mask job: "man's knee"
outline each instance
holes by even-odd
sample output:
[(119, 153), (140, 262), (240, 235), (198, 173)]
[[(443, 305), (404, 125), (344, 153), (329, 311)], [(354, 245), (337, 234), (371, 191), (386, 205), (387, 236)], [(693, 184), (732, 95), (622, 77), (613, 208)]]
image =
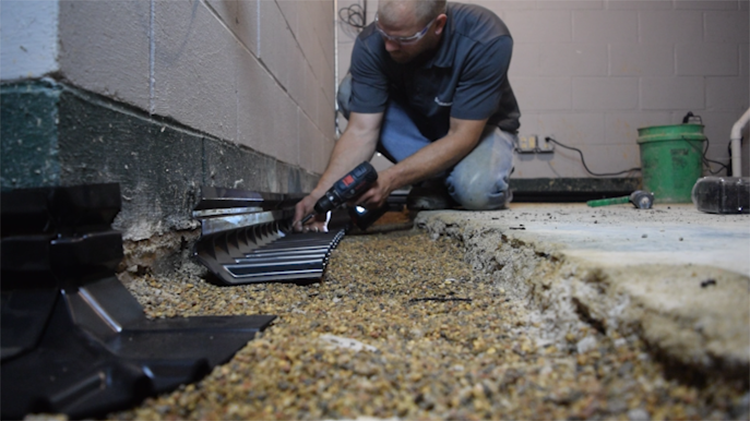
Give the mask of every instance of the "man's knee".
[(512, 199), (512, 195), (509, 189), (509, 178), (513, 168), (513, 139), (514, 135), (488, 126), (476, 148), (455, 166), (446, 181), (449, 191), (454, 199), (466, 209), (479, 210), (491, 210), (505, 208)]
[(506, 208), (512, 198), (512, 194), (508, 186), (508, 178), (499, 180), (482, 180), (478, 177), (473, 179), (470, 177), (459, 177), (451, 179), (448, 183), (448, 189), (453, 199), (466, 209), (473, 210), (494, 210)]

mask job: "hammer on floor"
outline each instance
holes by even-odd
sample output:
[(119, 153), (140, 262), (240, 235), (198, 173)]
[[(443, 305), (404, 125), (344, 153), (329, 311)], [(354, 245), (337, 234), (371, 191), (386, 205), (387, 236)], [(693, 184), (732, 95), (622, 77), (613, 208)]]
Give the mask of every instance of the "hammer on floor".
[(587, 205), (591, 207), (608, 206), (606, 205), (622, 204), (630, 202), (638, 209), (649, 209), (653, 206), (654, 197), (653, 193), (646, 192), (641, 190), (637, 190), (628, 196), (588, 201)]

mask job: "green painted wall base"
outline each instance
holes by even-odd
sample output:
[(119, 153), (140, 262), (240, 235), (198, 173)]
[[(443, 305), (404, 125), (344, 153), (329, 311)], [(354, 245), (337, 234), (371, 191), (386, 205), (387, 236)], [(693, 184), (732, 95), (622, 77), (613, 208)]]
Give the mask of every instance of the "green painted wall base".
[(123, 205), (114, 226), (129, 240), (139, 240), (170, 231), (194, 228), (196, 223), (191, 215), (202, 185), (281, 193), (295, 193), (312, 191), (319, 176), (247, 148), (203, 134), (174, 122), (148, 115), (139, 110), (81, 90), (51, 81), (24, 81), (0, 86), (0, 186), (5, 190), (33, 187), (118, 182), (121, 186)]

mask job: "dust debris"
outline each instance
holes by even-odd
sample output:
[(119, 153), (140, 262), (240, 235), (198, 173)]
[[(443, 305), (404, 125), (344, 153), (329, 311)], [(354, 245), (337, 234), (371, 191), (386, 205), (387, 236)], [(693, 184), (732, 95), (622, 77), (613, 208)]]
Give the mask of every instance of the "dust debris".
[(715, 279), (708, 279), (701, 282), (701, 287), (704, 288), (711, 286), (715, 286), (717, 283)]

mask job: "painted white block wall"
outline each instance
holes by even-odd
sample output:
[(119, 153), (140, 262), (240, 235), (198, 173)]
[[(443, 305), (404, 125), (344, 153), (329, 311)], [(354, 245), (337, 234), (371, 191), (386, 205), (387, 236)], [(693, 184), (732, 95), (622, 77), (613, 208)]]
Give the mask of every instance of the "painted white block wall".
[[(639, 127), (678, 124), (689, 110), (702, 117), (710, 144), (708, 157), (726, 164), (729, 159), (727, 146), (732, 125), (750, 105), (749, 64), (750, 41), (748, 0), (585, 0), (581, 1), (486, 0), (467, 2), (479, 4), (492, 10), (504, 19), (514, 37), (515, 45), (509, 76), (522, 111), (520, 135), (552, 136), (561, 142), (581, 149), (590, 168), (596, 172), (614, 172), (640, 166), (640, 152), (636, 141)], [(553, 155), (519, 155), (514, 178), (589, 177), (577, 153), (558, 147)], [(342, 78), (347, 69), (356, 32), (339, 22), (339, 74)], [(748, 174), (747, 163), (750, 159), (750, 144), (746, 139), (743, 174)], [(370, 0), (368, 4), (368, 23), (373, 17), (378, 3)], [(339, 8), (365, 1), (341, 0)]]
[(38, 78), (57, 71), (59, 66), (57, 61), (58, 51), (57, 35), (59, 10), (57, 0), (22, 1), (10, 0), (0, 1), (0, 77), (3, 81), (31, 78)]
[[(526, 9), (504, 9), (502, 1), (483, 3), (504, 18), (515, 38), (516, 48), (510, 74), (522, 110), (521, 135), (553, 136), (561, 142), (582, 149), (593, 171), (608, 172), (640, 166), (639, 149), (636, 142), (638, 128), (655, 125), (678, 124), (688, 110), (702, 116), (711, 145), (708, 157), (725, 163), (729, 161), (726, 147), (730, 125), (727, 114), (741, 115), (748, 105), (750, 94), (746, 76), (741, 74), (741, 51), (748, 49), (748, 11), (742, 9), (742, 2), (657, 1), (614, 1), (592, 2), (583, 6), (572, 2), (558, 2), (555, 11), (545, 10), (549, 3), (525, 2)], [(528, 155), (521, 157), (515, 176), (523, 178), (550, 177), (588, 177), (577, 154), (558, 147), (553, 157)], [(591, 58), (597, 47), (606, 49), (607, 68), (604, 75), (596, 74), (601, 59)], [(564, 50), (577, 58), (567, 60), (559, 57)], [(554, 85), (536, 75), (557, 77)], [(563, 86), (570, 84), (570, 106)], [(548, 26), (555, 36), (544, 36)], [(570, 42), (567, 33), (566, 22), (570, 22)]]
[[(180, 122), (220, 138), (231, 140), (313, 172), (322, 172), (334, 143), (334, 27), (339, 31), (338, 77), (344, 77), (356, 32), (341, 22), (333, 23), (333, 0), (121, 0), (114, 2), (67, 0), (33, 1), (2, 1), (0, 77), (4, 80), (42, 76), (56, 71), (73, 84)], [(516, 43), (510, 76), (523, 113), (521, 134), (553, 135), (561, 142), (582, 148), (592, 169), (608, 171), (638, 166), (637, 127), (679, 123), (688, 110), (702, 116), (711, 145), (708, 157), (726, 163), (729, 128), (750, 104), (749, 74), (750, 46), (748, 0), (586, 0), (582, 1), (490, 0), (476, 2), (497, 12), (510, 27)], [(559, 149), (553, 156), (524, 156), (517, 166), (515, 177), (587, 177), (576, 155)], [(378, 2), (367, 0), (367, 21), (371, 21)], [(364, 1), (339, 0), (339, 9)]]
[(216, 137), (238, 143), (314, 173), (323, 172), (334, 143), (334, 0), (122, 0), (106, 2), (95, 0), (2, 1), (2, 80), (40, 77), (54, 72), (72, 85), (133, 105), (151, 114), (171, 118), (182, 124)]

